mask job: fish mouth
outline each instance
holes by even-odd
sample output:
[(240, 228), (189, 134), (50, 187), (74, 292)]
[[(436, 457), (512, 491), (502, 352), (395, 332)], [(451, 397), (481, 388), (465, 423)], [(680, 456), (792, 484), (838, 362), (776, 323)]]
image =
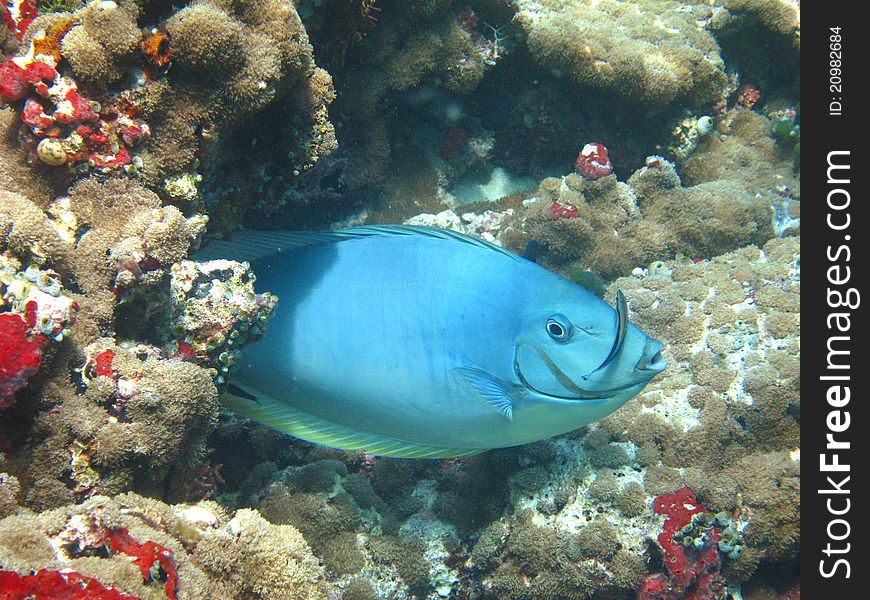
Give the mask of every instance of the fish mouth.
[(641, 357), (638, 361), (634, 368), (639, 372), (656, 374), (664, 370), (668, 364), (661, 353), (663, 349), (663, 344), (653, 338), (647, 337)]
[(638, 382), (629, 383), (623, 386), (593, 391), (583, 389), (579, 386), (566, 374), (555, 363), (542, 349), (534, 345), (530, 345), (539, 355), (552, 374), (561, 385), (575, 394), (563, 396), (551, 394), (537, 389), (526, 380), (521, 371), (517, 353), (515, 353), (514, 368), (516, 376), (523, 386), (542, 396), (553, 399), (571, 401), (594, 401), (603, 402), (618, 393), (637, 386)]

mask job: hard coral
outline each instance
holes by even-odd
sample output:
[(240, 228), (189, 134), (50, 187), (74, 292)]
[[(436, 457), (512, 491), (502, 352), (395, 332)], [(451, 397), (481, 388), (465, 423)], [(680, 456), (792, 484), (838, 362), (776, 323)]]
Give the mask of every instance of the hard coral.
[[(56, 169), (56, 175), (74, 179), (95, 171), (101, 174), (122, 172), (139, 179), (167, 196), (178, 178), (190, 177), (195, 183), (185, 199), (196, 198), (201, 158), (211, 158), (222, 164), (232, 163), (230, 147), (216, 151), (216, 127), (234, 123), (273, 101), (280, 94), (288, 97), (297, 121), (304, 115), (310, 127), (293, 130), (294, 146), (308, 149), (299, 170), (308, 170), (337, 145), (326, 108), (333, 98), (320, 92), (325, 76), (315, 67), (305, 31), (292, 4), (274, 0), (257, 0), (233, 8), (209, 2), (191, 3), (170, 16), (164, 14), (165, 8), (149, 12), (149, 18), (169, 17), (143, 32), (137, 22), (145, 9), (136, 1), (95, 0), (67, 14), (48, 14), (40, 17), (24, 39), (19, 54), (0, 67), (0, 91), (7, 102), (13, 102), (29, 128), (22, 137), (22, 145), (29, 158)], [(45, 152), (47, 143), (36, 149), (44, 138), (51, 138), (53, 153)]]
[(725, 574), (745, 581), (763, 559), (761, 570), (790, 568), (798, 553), (799, 507), (799, 458), (789, 452), (799, 443), (797, 418), (799, 346), (799, 238), (771, 239), (762, 250), (752, 246), (706, 261), (668, 261), (644, 278), (624, 277), (610, 285), (609, 298), (620, 288), (626, 295), (637, 325), (655, 331), (667, 344), (666, 356), (671, 364), (657, 386), (650, 387), (622, 409), (598, 424), (621, 443), (633, 443), (647, 468), (643, 484), (646, 491), (659, 496), (687, 484), (704, 496), (707, 509), (732, 513), (737, 529), (744, 528), (739, 546), (747, 546), (743, 554), (735, 553), (727, 526), (717, 526), (724, 542)]
[(128, 2), (117, 3), (113, 0), (94, 0), (74, 13), (74, 27), (62, 37), (61, 46), (62, 55), (72, 64), (74, 77), (84, 82), (95, 82), (108, 83), (118, 80), (125, 72), (121, 65), (137, 48), (142, 34), (136, 24), (136, 8), (134, 3)]
[(189, 261), (181, 261), (173, 265), (171, 279), (171, 326), (185, 337), (179, 341), (179, 352), (182, 348), (181, 343), (187, 344), (188, 351), (205, 365), (215, 368), (218, 372), (216, 383), (223, 383), (243, 347), (259, 339), (276, 305), (278, 299), (270, 293), (256, 294), (253, 288), (254, 277), (248, 264), (222, 260), (200, 263)]
[(205, 537), (197, 546), (197, 558), (206, 570), (221, 578), (242, 597), (281, 600), (304, 598), (311, 600), (323, 600), (327, 597), (321, 585), (323, 571), (299, 531), (288, 525), (271, 525), (254, 510), (242, 509), (224, 527)]
[(549, 178), (542, 181), (535, 200), (526, 214), (518, 213), (506, 243), (516, 251), (522, 252), (531, 238), (545, 247), (543, 263), (556, 267), (574, 263), (607, 277), (630, 273), (634, 267), (679, 254), (695, 257), (713, 256), (751, 242), (762, 243), (774, 235), (769, 204), (759, 198), (737, 179), (716, 180), (689, 187), (682, 186), (673, 164), (660, 157), (649, 157), (647, 165), (636, 171), (625, 184), (603, 174), (609, 172), (609, 162), (596, 145), (588, 144), (589, 152), (578, 157), (578, 173), (558, 179)]
[[(138, 119), (138, 111), (127, 106), (127, 100), (122, 93), (106, 100), (106, 107), (94, 102), (81, 93), (76, 81), (57, 72), (56, 45), (48, 41), (53, 34), (67, 39), (79, 29), (73, 28), (68, 34), (63, 27), (33, 39), (31, 52), (27, 56), (13, 58), (0, 66), (0, 94), (6, 102), (15, 103), (23, 101), (21, 108), (21, 120), (29, 127), (22, 130), (23, 145), (32, 158), (52, 167), (67, 165), (77, 174), (92, 168), (104, 172), (129, 167), (134, 162), (130, 147), (148, 134), (148, 125)], [(133, 137), (123, 134), (132, 127), (140, 134)]]
[[(109, 408), (103, 414), (93, 413), (89, 423), (80, 425), (79, 440), (95, 439), (94, 449), (89, 451), (88, 463), (99, 471), (97, 477), (84, 486), (89, 493), (131, 476), (137, 461), (147, 460), (150, 464), (148, 477), (140, 478), (140, 486), (175, 494), (185, 478), (192, 476), (204, 459), (204, 439), (213, 430), (217, 419), (217, 394), (208, 371), (190, 363), (164, 358), (159, 349), (146, 347), (124, 348), (100, 341), (88, 347), (82, 377), (91, 399)], [(165, 479), (172, 474), (178, 475), (178, 481)]]

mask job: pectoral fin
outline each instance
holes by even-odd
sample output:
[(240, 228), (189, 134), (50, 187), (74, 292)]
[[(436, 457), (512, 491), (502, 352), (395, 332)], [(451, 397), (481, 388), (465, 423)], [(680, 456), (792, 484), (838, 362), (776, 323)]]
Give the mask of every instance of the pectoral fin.
[(485, 401), (497, 412), (509, 420), (513, 421), (513, 410), (515, 401), (520, 398), (523, 391), (522, 387), (499, 379), (480, 369), (468, 367), (459, 367), (451, 370), (464, 384)]

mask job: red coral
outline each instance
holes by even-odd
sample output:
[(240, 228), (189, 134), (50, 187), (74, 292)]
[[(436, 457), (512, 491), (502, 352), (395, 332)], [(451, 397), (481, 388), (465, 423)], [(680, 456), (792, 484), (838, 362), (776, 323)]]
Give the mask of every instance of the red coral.
[(90, 161), (93, 161), (94, 165), (99, 168), (110, 168), (121, 167), (132, 163), (133, 157), (127, 148), (121, 146), (114, 155), (102, 155), (98, 153), (93, 153), (88, 157)]
[(41, 335), (29, 335), (29, 329), (35, 325), (36, 319), (36, 303), (32, 301), (27, 304), (24, 317), (18, 314), (6, 313), (0, 314), (0, 408), (5, 408), (11, 403), (9, 399), (15, 392), (23, 387), (31, 375), (36, 372), (40, 364), (42, 353), (42, 347), (46, 341), (45, 337)]
[(578, 155), (575, 165), (577, 172), (585, 178), (594, 181), (612, 173), (613, 167), (608, 157), (608, 152), (606, 147), (599, 143), (593, 142), (585, 145)]
[(718, 579), (721, 560), (718, 546), (721, 536), (716, 528), (712, 527), (703, 540), (703, 545), (700, 549), (691, 547), (688, 555), (681, 544), (674, 536), (692, 522), (694, 514), (710, 512), (698, 504), (694, 494), (690, 488), (684, 487), (671, 494), (665, 494), (654, 499), (653, 507), (655, 512), (667, 516), (663, 528), (657, 539), (664, 552), (664, 559), (669, 575), (658, 573), (647, 577), (639, 591), (639, 600), (714, 600), (722, 586)]
[(57, 77), (57, 71), (49, 65), (40, 61), (34, 61), (27, 65), (24, 71), (24, 77), (26, 81), (32, 84), (36, 84), (41, 82), (52, 81)]
[(99, 121), (99, 115), (93, 109), (91, 101), (81, 96), (76, 89), (71, 89), (66, 92), (65, 98), (73, 107), (74, 111), (72, 116), (74, 122), (78, 123), (95, 122)]
[(670, 589), (670, 582), (667, 576), (663, 573), (658, 573), (649, 576), (645, 579), (639, 591), (639, 598), (643, 600), (663, 600), (669, 597)]
[(472, 41), (476, 41), (479, 36), (477, 29), (479, 18), (471, 7), (463, 7), (457, 14), (455, 18), (457, 25), (471, 36)]
[(147, 125), (143, 124), (141, 126), (135, 125), (131, 125), (121, 128), (120, 131), (122, 138), (128, 146), (132, 146), (142, 139), (150, 134), (150, 131)]
[(36, 99), (32, 97), (28, 97), (25, 101), (21, 116), (22, 121), (32, 127), (39, 135), (44, 135), (46, 131), (53, 127), (54, 123), (54, 119), (46, 114), (44, 106)]
[(111, 349), (107, 349), (97, 354), (94, 360), (94, 367), (95, 373), (99, 376), (106, 376), (111, 377), (113, 373), (112, 363), (116, 355), (115, 351)]
[(13, 61), (9, 60), (0, 65), (0, 96), (8, 103), (16, 102), (24, 99), (29, 92), (30, 87), (25, 78), (25, 71)]
[(130, 536), (127, 528), (109, 529), (109, 546), (112, 551), (133, 557), (134, 564), (138, 565), (146, 583), (152, 581), (152, 569), (156, 562), (165, 574), (166, 579), (165, 588), (165, 593), (170, 600), (177, 600), (176, 594), (178, 585), (177, 569), (172, 551), (152, 541), (147, 541), (141, 544)]
[(577, 218), (578, 214), (578, 210), (576, 206), (570, 205), (565, 205), (558, 202), (553, 202), (547, 209), (544, 216), (549, 220), (553, 221), (556, 220), (564, 220)]
[(65, 572), (51, 571), (43, 569), (32, 575), (23, 575), (10, 571), (0, 571), (0, 599), (5, 600), (139, 600), (138, 598), (104, 586), (99, 581), (75, 572)]
[(22, 68), (12, 59), (0, 65), (0, 96), (8, 103), (22, 101), (34, 88), (38, 92), (47, 92), (48, 88), (45, 82), (51, 82), (57, 77), (57, 71), (49, 65), (39, 61), (35, 61)]
[[(0, 5), (2, 7), (4, 20), (7, 27), (10, 32), (14, 33), (20, 42), (23, 38), (24, 34), (30, 24), (38, 15), (36, 0), (19, 0), (17, 7), (17, 19), (13, 17), (7, 5)], [(13, 1), (12, 6), (16, 6)]]
[(175, 358), (183, 360), (192, 360), (196, 358), (196, 351), (193, 345), (184, 340), (178, 340), (176, 351), (170, 355), (171, 358)]

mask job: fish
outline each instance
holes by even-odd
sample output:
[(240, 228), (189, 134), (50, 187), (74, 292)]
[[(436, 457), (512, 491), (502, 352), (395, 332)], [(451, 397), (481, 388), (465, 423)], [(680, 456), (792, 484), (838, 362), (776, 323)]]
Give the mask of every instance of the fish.
[(662, 355), (663, 345), (631, 323), (625, 296), (617, 291), (615, 309), (589, 291), (530, 261), (481, 239), (438, 228), (393, 225), (355, 227), (327, 232), (240, 232), (235, 240), (212, 243), (195, 258), (249, 260), (258, 285), (280, 298), (262, 339), (242, 350), (223, 401), (230, 408), (269, 427), (313, 443), (375, 455), (408, 458), (449, 458), (534, 442), (576, 430), (615, 411), (644, 388), (668, 364)]

